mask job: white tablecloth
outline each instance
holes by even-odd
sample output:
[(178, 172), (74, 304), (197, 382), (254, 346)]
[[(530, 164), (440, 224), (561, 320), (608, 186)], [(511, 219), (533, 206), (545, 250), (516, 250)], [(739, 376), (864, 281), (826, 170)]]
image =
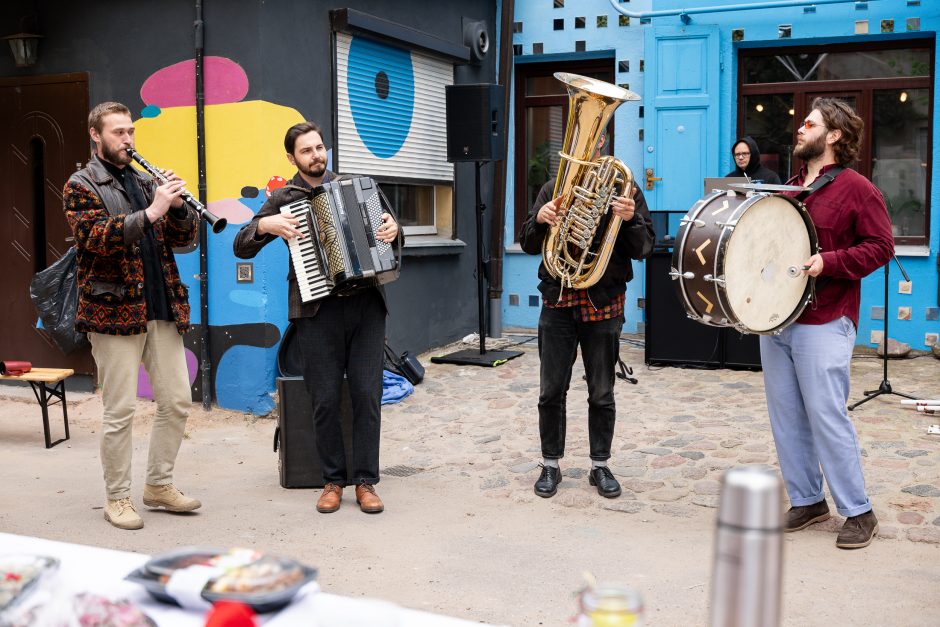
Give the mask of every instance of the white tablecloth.
[[(26, 536), (0, 533), (0, 554), (33, 554), (51, 556), (60, 560), (59, 568), (44, 588), (63, 593), (91, 592), (130, 599), (161, 626), (186, 627), (203, 627), (206, 615), (155, 601), (141, 586), (124, 580), (125, 576), (149, 560), (148, 555), (47, 540)], [(299, 598), (289, 606), (274, 614), (260, 616), (265, 627), (285, 627), (299, 625), (306, 627), (465, 627), (478, 624), (459, 619), (399, 607), (393, 604), (375, 599), (350, 598), (317, 591), (316, 585), (311, 583), (311, 589), (302, 591)]]

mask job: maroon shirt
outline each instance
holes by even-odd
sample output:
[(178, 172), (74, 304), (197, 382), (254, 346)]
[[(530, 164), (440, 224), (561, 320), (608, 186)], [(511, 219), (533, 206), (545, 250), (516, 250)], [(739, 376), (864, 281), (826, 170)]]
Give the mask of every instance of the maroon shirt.
[[(861, 279), (887, 263), (894, 253), (894, 240), (890, 221), (882, 195), (876, 186), (852, 169), (846, 168), (832, 181), (807, 197), (804, 202), (815, 226), (824, 267), (817, 281), (816, 297), (796, 321), (805, 324), (823, 324), (847, 315), (858, 328)], [(787, 183), (802, 185), (807, 173), (805, 164), (799, 173)], [(820, 175), (835, 166), (827, 165), (822, 168)], [(786, 192), (793, 197), (799, 192)]]

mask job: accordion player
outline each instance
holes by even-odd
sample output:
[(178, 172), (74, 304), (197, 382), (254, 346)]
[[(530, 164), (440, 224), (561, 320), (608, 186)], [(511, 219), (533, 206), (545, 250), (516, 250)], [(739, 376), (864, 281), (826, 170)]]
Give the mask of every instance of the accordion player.
[(377, 286), (398, 279), (399, 265), (391, 244), (377, 239), (376, 234), (382, 223), (382, 213), (392, 213), (374, 180), (368, 177), (348, 177), (313, 188), (308, 197), (280, 207), (281, 213), (292, 215), (300, 220), (298, 227), (305, 237), (289, 240), (288, 246), (299, 286), (302, 302), (316, 301), (332, 294), (342, 293), (363, 280), (372, 280)]

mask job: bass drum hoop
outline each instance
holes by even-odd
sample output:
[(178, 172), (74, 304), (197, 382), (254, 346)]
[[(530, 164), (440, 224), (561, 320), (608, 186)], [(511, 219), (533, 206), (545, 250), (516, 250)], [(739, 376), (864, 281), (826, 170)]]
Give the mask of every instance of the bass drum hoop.
[(681, 227), (681, 234), (676, 243), (673, 250), (672, 270), (677, 271), (678, 290), (687, 315), (698, 322), (708, 326), (723, 327), (727, 325), (715, 323), (710, 320), (706, 320), (699, 316), (686, 288), (686, 283), (682, 275), (684, 269), (683, 260), (686, 244), (694, 222), (705, 208), (716, 198), (729, 195), (727, 191), (716, 191), (698, 200), (684, 217), (685, 225)]

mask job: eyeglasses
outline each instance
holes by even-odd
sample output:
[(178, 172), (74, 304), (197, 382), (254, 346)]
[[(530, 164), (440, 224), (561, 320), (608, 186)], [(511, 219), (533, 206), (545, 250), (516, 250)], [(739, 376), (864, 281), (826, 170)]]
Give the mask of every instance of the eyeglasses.
[(828, 128), (824, 125), (810, 120), (805, 120), (802, 125), (806, 130), (810, 130), (815, 127)]
[(737, 153), (733, 153), (735, 158), (740, 158), (749, 157), (751, 153), (747, 152), (741, 152)]

